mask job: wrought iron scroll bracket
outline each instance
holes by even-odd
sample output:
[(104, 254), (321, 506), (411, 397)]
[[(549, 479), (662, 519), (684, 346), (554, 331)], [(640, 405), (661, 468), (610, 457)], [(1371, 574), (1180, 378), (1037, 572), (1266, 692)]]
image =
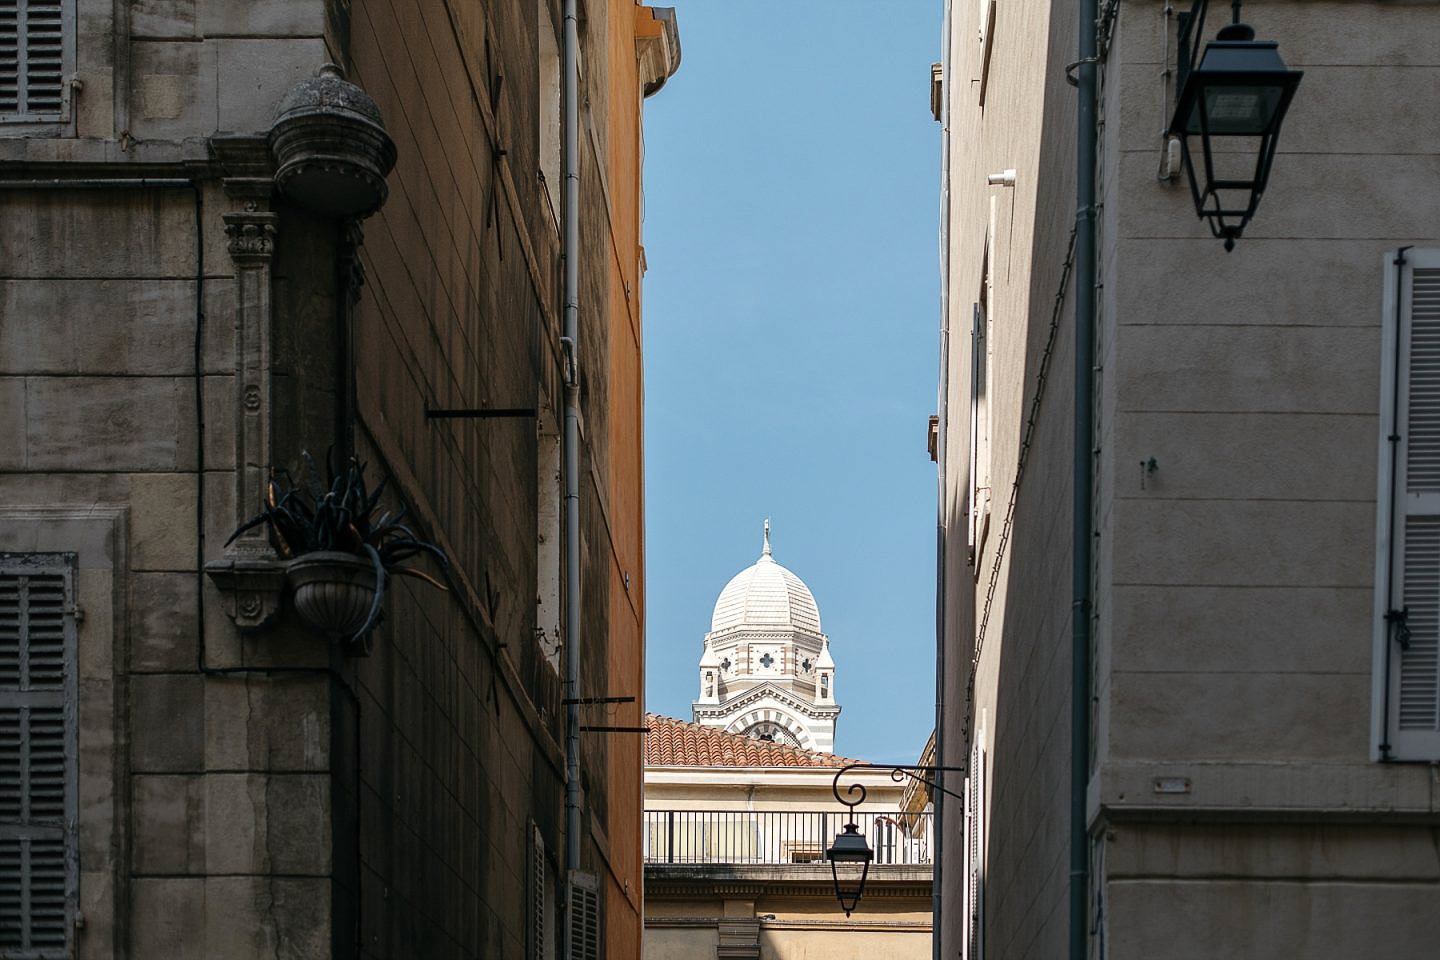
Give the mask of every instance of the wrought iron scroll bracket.
[(837, 771), (832, 783), (832, 792), (838, 802), (850, 809), (850, 822), (854, 822), (854, 809), (864, 803), (868, 792), (864, 784), (857, 781), (847, 785), (842, 792), (841, 779), (849, 772), (855, 770), (873, 770), (886, 771), (894, 782), (903, 783), (907, 780), (917, 781), (932, 789), (963, 802), (964, 796), (942, 786), (936, 774), (947, 772), (968, 773), (967, 766), (899, 765), (876, 764), (862, 762), (849, 764)]

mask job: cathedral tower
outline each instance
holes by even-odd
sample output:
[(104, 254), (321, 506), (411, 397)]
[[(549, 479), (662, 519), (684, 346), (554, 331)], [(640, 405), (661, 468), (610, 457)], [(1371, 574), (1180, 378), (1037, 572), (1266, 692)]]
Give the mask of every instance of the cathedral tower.
[(759, 560), (730, 579), (716, 602), (699, 667), (700, 693), (691, 708), (696, 723), (811, 750), (833, 753), (835, 728), (840, 709), (835, 698), (835, 667), (813, 595), (801, 579), (773, 559), (768, 519), (764, 526), (764, 544)]

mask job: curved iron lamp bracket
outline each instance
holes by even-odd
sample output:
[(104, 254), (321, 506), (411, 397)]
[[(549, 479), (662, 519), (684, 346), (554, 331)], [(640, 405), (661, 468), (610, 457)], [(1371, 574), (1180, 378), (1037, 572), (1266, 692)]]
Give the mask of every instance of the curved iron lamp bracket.
[(912, 765), (893, 765), (859, 762), (849, 764), (838, 770), (832, 782), (832, 792), (838, 802), (850, 809), (850, 821), (854, 822), (854, 809), (866, 801), (867, 789), (863, 783), (853, 782), (847, 785), (842, 793), (840, 781), (849, 772), (857, 769), (887, 771), (894, 782), (903, 783), (909, 780), (917, 781), (931, 788), (963, 802), (963, 796), (942, 786), (934, 775), (943, 772), (969, 773), (966, 766)]

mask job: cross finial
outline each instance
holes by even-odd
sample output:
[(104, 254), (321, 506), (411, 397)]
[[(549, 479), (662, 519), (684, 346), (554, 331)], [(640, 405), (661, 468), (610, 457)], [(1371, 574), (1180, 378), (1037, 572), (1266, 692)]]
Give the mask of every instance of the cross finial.
[(769, 557), (772, 553), (770, 541), (770, 519), (766, 518), (763, 525), (764, 533), (764, 538), (762, 556)]

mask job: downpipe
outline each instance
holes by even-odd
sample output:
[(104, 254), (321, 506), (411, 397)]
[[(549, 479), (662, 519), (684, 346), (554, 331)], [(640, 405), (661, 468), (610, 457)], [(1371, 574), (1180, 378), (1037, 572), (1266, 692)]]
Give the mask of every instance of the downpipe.
[(577, 0), (564, 0), (562, 66), (564, 192), (562, 207), (563, 313), (561, 348), (564, 383), (564, 423), (562, 449), (566, 526), (565, 682), (565, 818), (566, 916), (565, 957), (574, 958), (574, 945), (570, 943), (568, 913), (573, 899), (570, 889), (574, 873), (581, 867), (581, 806), (579, 713), (581, 636), (580, 486), (578, 317), (579, 309), (579, 101)]
[(1072, 510), (1072, 657), (1069, 910), (1069, 960), (1086, 960), (1088, 943), (1087, 912), (1089, 850), (1087, 807), (1089, 768), (1091, 634), (1090, 629), (1092, 534), (1091, 525), (1094, 335), (1097, 265), (1095, 248), (1097, 121), (1097, 0), (1080, 0), (1078, 39), (1078, 91), (1077, 122), (1075, 363)]

